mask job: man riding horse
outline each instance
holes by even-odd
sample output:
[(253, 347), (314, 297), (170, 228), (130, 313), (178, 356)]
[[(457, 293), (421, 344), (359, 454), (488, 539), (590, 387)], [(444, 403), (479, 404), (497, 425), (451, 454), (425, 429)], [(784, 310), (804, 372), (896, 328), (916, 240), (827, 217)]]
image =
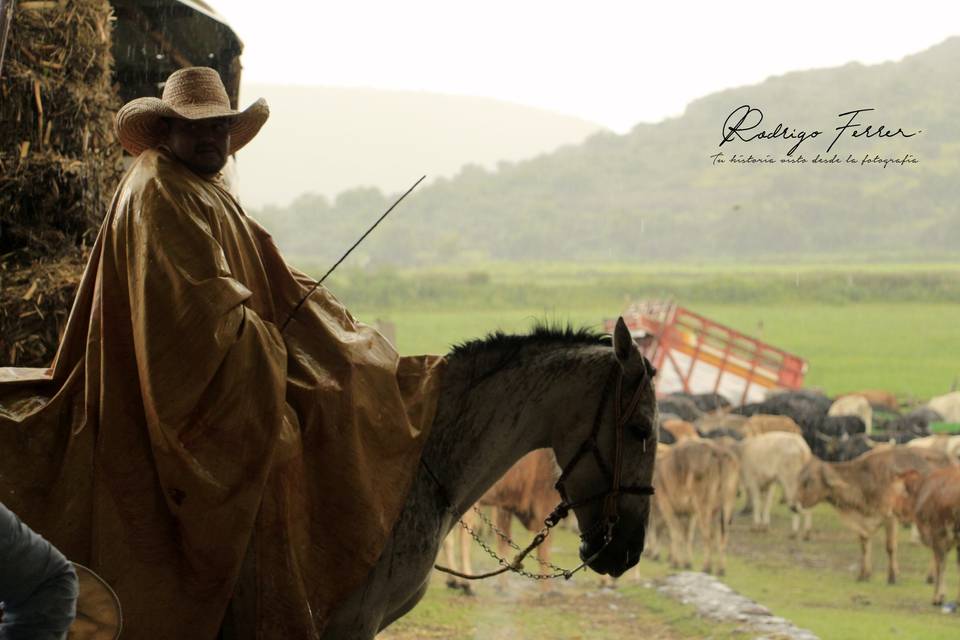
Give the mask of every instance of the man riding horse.
[(285, 263), (268, 232), (246, 215), (219, 175), (228, 157), (246, 145), (266, 122), (269, 111), (262, 98), (243, 111), (233, 111), (218, 73), (210, 68), (184, 68), (170, 75), (161, 98), (139, 98), (121, 108), (116, 119), (119, 142), (136, 158), (121, 181), (92, 250), (55, 361), (49, 369), (0, 368), (0, 494), (7, 505), (72, 559), (96, 569), (116, 591), (124, 607), (126, 633), (132, 638), (215, 638), (221, 632), (261, 638), (317, 638), (332, 608), (363, 580), (380, 555), (410, 486), (435, 410), (442, 357), (401, 358), (379, 333), (357, 321), (328, 291)]

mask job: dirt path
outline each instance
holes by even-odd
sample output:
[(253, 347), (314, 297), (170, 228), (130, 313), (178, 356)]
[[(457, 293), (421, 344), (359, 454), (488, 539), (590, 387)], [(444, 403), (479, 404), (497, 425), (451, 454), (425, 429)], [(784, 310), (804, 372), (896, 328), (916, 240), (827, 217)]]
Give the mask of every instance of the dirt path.
[(402, 620), (378, 636), (378, 640), (413, 640), (423, 638), (514, 640), (524, 638), (551, 639), (601, 639), (635, 637), (640, 629), (644, 637), (660, 640), (675, 640), (683, 638), (718, 638), (768, 640), (820, 640), (811, 632), (797, 627), (756, 602), (739, 594), (712, 575), (688, 571), (637, 584), (631, 579), (621, 580), (615, 588), (601, 587), (596, 579), (552, 583), (550, 590), (542, 590), (539, 584), (513, 578), (495, 587), (490, 583), (478, 585), (474, 595), (468, 596), (447, 589), (436, 579), (416, 620)]
[(609, 640), (642, 636), (656, 640), (676, 640), (708, 637), (740, 640), (750, 636), (730, 630), (715, 635), (716, 625), (691, 614), (691, 610), (652, 589), (624, 579), (617, 588), (600, 588), (597, 578), (585, 577), (568, 582), (553, 582), (549, 591), (542, 591), (539, 584), (512, 578), (502, 587), (486, 583), (478, 586), (473, 597), (446, 589), (441, 580), (434, 579), (427, 596), (413, 617), (402, 619), (377, 636), (378, 640), (415, 640), (427, 638), (505, 640)]
[(757, 638), (785, 640), (819, 640), (818, 636), (807, 630), (798, 628), (783, 618), (773, 615), (770, 610), (754, 601), (739, 594), (713, 576), (698, 572), (687, 571), (667, 576), (656, 585), (657, 590), (695, 608), (700, 615), (716, 620), (735, 623), (758, 634)]

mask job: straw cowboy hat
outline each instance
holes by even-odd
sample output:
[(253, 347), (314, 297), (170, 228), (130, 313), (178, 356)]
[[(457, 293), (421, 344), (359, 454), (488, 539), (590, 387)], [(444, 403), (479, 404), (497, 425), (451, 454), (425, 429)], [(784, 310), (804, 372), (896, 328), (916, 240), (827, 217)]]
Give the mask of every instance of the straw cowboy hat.
[(260, 98), (242, 112), (231, 109), (229, 98), (218, 72), (210, 67), (188, 67), (173, 72), (166, 81), (161, 98), (145, 97), (135, 99), (124, 105), (116, 114), (116, 130), (122, 146), (134, 156), (163, 142), (164, 131), (161, 125), (162, 118), (177, 118), (192, 120), (220, 117), (228, 117), (230, 121), (230, 154), (235, 153), (252, 139), (268, 119), (269, 109), (265, 100)]

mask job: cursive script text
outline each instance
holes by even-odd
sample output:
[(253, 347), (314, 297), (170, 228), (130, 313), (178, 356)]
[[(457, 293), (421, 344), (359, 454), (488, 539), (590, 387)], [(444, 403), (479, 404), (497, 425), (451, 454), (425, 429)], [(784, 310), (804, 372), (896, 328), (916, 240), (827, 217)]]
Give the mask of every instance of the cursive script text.
[[(775, 139), (796, 140), (786, 154), (790, 157), (804, 142), (824, 134), (822, 130), (816, 129), (808, 131), (778, 123), (771, 130), (760, 128), (764, 116), (762, 110), (746, 104), (738, 107), (731, 112), (724, 121), (720, 146), (735, 140), (750, 142), (754, 140)], [(828, 154), (843, 136), (855, 138), (889, 138), (898, 137), (909, 138), (919, 134), (922, 130), (907, 133), (901, 127), (894, 130), (886, 125), (863, 124), (857, 121), (859, 115), (876, 109), (870, 108), (862, 108), (837, 114), (841, 118), (846, 118), (845, 122), (836, 128), (837, 134), (826, 150)]]

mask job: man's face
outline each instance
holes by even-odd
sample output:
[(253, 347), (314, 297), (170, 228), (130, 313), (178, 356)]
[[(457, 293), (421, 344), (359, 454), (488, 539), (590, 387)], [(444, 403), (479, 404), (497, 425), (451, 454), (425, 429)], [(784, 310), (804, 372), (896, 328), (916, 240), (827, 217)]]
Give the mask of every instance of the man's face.
[(198, 174), (207, 175), (215, 174), (222, 169), (226, 162), (230, 142), (229, 119), (221, 117), (197, 120), (189, 120), (174, 118), (168, 120), (167, 146), (180, 161)]

